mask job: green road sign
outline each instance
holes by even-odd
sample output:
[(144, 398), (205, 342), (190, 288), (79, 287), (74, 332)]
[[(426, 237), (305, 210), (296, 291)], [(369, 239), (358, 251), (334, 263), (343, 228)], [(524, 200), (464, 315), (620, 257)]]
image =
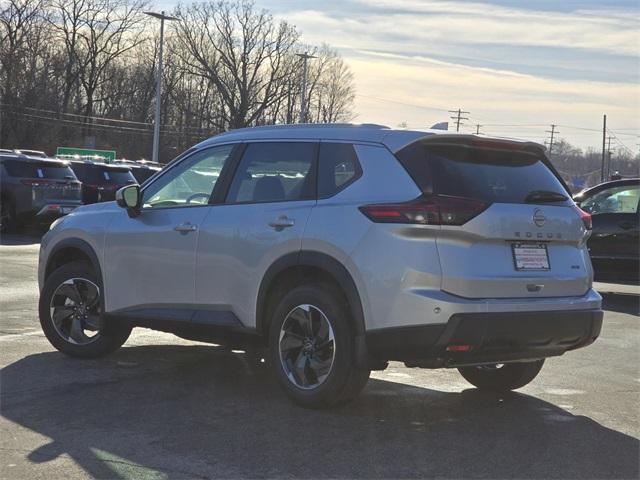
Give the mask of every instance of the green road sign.
[(56, 156), (76, 156), (83, 157), (87, 160), (104, 161), (102, 162), (110, 163), (114, 161), (116, 157), (116, 152), (109, 150), (102, 150), (67, 147), (57, 147)]

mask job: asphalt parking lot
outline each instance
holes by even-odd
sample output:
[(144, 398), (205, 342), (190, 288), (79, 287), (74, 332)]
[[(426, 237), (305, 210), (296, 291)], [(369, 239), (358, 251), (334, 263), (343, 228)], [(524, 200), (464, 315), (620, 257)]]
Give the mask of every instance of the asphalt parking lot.
[(242, 354), (138, 328), (124, 347), (106, 359), (72, 360), (53, 350), (40, 331), (37, 316), (37, 238), (4, 235), (0, 247), (0, 414), (0, 477), (5, 479), (148, 478), (414, 478), (418, 477), (479, 478), (639, 478), (640, 447), (640, 334), (639, 297), (632, 288), (605, 295), (605, 321), (601, 338), (590, 347), (548, 361), (537, 380), (520, 391), (503, 396), (483, 394), (470, 387), (455, 370), (418, 370), (394, 364), (384, 372), (376, 372), (357, 402), (329, 411), (308, 411), (290, 404), (267, 373), (250, 366)]

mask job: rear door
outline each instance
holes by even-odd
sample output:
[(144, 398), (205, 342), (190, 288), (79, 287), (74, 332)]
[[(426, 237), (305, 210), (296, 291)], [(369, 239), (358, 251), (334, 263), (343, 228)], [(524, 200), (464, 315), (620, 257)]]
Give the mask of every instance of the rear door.
[[(219, 204), (212, 207), (203, 223), (198, 244), (196, 264), (196, 300), (202, 312), (198, 320), (213, 323), (238, 320), (246, 327), (255, 326), (255, 310), (259, 287), (266, 270), (280, 257), (300, 251), (302, 235), (315, 202), (315, 181), (317, 142), (295, 142), (277, 141), (251, 143), (247, 144), (226, 194)], [(216, 315), (213, 311), (225, 313)]]
[(575, 296), (584, 294), (590, 286), (591, 267), (584, 243), (588, 235), (585, 224), (567, 191), (547, 165), (541, 152), (522, 143), (475, 140), (464, 143), (444, 139), (437, 142), (414, 144), (397, 155), (425, 193), (439, 197), (443, 203), (457, 198), (470, 199), (484, 204), (482, 211), (461, 225), (449, 225), (443, 221), (436, 240), (442, 271), (442, 290), (467, 298), (506, 298)]

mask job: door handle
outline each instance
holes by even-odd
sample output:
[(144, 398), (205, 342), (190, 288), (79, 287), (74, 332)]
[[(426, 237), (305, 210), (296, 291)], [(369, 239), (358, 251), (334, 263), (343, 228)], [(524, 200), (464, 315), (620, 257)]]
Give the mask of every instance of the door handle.
[(279, 231), (283, 230), (285, 228), (291, 227), (295, 225), (295, 220), (289, 218), (284, 214), (273, 221), (269, 222), (269, 226)]
[(195, 225), (188, 223), (184, 223), (174, 227), (175, 232), (176, 231), (185, 234), (191, 232), (193, 232), (197, 230), (197, 225)]

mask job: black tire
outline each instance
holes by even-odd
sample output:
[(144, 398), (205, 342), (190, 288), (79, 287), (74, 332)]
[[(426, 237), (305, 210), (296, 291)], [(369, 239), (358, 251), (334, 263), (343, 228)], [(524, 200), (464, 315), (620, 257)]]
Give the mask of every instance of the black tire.
[(544, 359), (531, 362), (524, 362), (481, 366), (461, 367), (458, 369), (461, 374), (469, 383), (482, 390), (494, 391), (501, 392), (518, 389), (530, 383), (539, 373), (544, 363)]
[[(269, 365), (286, 394), (296, 403), (307, 408), (323, 408), (350, 401), (358, 395), (365, 386), (371, 370), (355, 368), (355, 359), (354, 338), (349, 308), (340, 292), (329, 284), (310, 284), (297, 287), (283, 297), (275, 309), (269, 328)], [(318, 385), (312, 388), (302, 388), (290, 380), (281, 361), (280, 346), (280, 333), (288, 314), (301, 305), (310, 305), (318, 309), (324, 314), (330, 325), (334, 336), (334, 352), (332, 365), (325, 379)]]
[(102, 288), (102, 283), (90, 266), (82, 262), (73, 262), (62, 266), (56, 270), (46, 279), (40, 295), (39, 306), (39, 314), (41, 326), (45, 335), (49, 341), (57, 350), (72, 357), (93, 358), (104, 356), (116, 350), (125, 343), (131, 332), (131, 327), (124, 325), (114, 324), (106, 325), (102, 323), (100, 328), (96, 330), (97, 335), (95, 339), (86, 344), (73, 343), (63, 336), (54, 324), (51, 313), (51, 306), (52, 298), (59, 286), (71, 279), (84, 279), (97, 285), (99, 289), (99, 296), (96, 307), (99, 318), (103, 318), (101, 313), (104, 308), (104, 300), (101, 294)]
[(13, 204), (10, 200), (3, 198), (0, 202), (0, 232), (4, 234), (11, 233), (15, 232), (17, 223), (15, 213), (15, 208)]

